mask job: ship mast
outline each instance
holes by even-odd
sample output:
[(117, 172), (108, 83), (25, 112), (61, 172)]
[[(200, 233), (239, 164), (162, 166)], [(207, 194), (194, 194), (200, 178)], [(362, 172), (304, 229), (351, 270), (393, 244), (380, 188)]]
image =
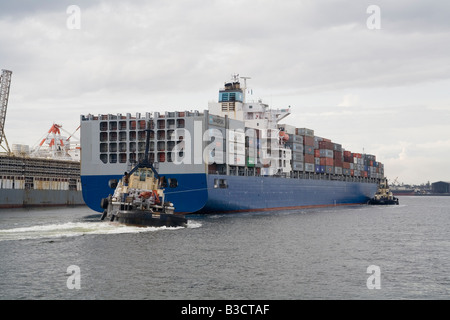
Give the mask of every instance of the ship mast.
[(247, 79), (251, 79), (251, 77), (246, 77), (242, 76), (239, 78), (243, 79), (244, 83), (243, 88), (243, 103), (246, 103), (246, 97), (247, 83)]

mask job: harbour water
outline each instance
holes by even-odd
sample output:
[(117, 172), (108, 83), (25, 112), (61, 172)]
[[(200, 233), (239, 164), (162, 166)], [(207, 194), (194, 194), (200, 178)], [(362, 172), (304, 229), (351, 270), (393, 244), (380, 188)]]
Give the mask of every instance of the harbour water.
[(144, 228), (124, 226), (109, 222), (100, 222), (98, 214), (85, 207), (41, 209), (0, 210), (0, 299), (122, 299), (229, 300), (366, 299), (450, 299), (450, 197), (400, 197), (400, 206), (353, 206), (284, 211), (192, 216), (188, 228)]

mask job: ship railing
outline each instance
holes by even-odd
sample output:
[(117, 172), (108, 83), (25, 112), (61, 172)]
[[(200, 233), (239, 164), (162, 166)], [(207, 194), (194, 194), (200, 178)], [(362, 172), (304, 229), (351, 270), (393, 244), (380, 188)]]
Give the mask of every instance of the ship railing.
[[(288, 174), (282, 173), (270, 176), (270, 177), (277, 178), (303, 179), (314, 180), (323, 180), (338, 181), (351, 182), (374, 183), (378, 183), (381, 179), (377, 178), (367, 177), (358, 177), (342, 175), (331, 174), (310, 172), (300, 171), (293, 171)], [(233, 176), (251, 176), (258, 177), (263, 176), (256, 171), (258, 170), (252, 170), (253, 168), (240, 168), (230, 167), (228, 175)], [(222, 170), (208, 170), (208, 174), (219, 175), (227, 175), (226, 171)]]

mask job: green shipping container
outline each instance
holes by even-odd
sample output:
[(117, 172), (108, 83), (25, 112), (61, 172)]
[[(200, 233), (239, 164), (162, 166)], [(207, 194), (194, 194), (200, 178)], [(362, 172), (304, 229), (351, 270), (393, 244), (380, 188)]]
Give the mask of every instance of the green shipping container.
[(255, 158), (253, 157), (247, 157), (247, 166), (250, 167), (254, 167), (255, 165)]

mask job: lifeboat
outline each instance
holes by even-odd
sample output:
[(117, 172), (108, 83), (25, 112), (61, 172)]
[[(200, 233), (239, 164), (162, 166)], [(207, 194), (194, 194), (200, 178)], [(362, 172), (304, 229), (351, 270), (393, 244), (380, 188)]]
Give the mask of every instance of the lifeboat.
[(283, 131), (280, 131), (279, 134), (280, 138), (285, 142), (287, 142), (289, 139), (289, 135)]

